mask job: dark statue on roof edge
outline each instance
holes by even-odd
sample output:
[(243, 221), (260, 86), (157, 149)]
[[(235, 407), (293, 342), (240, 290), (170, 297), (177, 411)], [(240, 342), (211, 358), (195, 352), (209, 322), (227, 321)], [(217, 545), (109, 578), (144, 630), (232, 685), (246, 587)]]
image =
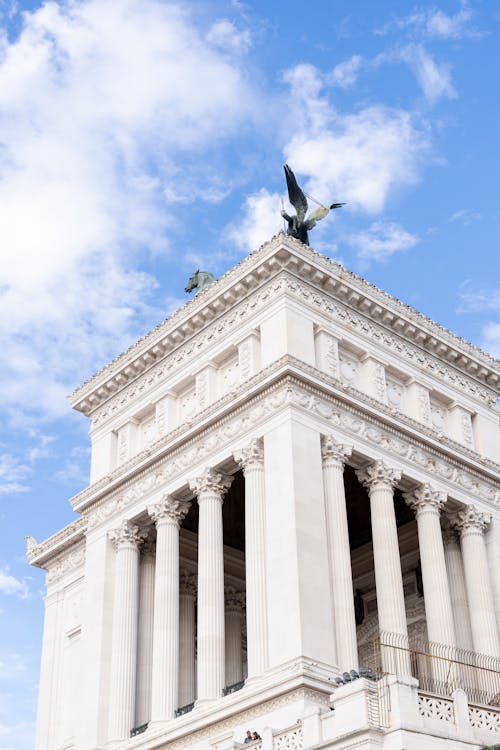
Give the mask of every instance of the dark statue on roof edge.
[(286, 178), (289, 200), (296, 210), (296, 215), (291, 217), (282, 209), (281, 214), (288, 223), (287, 233), (291, 236), (298, 239), (305, 244), (309, 245), (308, 231), (314, 227), (318, 221), (322, 219), (328, 214), (330, 210), (344, 206), (346, 203), (334, 203), (327, 207), (321, 205), (311, 213), (306, 220), (306, 215), (308, 208), (308, 202), (305, 194), (298, 184), (293, 172), (286, 163), (284, 169)]

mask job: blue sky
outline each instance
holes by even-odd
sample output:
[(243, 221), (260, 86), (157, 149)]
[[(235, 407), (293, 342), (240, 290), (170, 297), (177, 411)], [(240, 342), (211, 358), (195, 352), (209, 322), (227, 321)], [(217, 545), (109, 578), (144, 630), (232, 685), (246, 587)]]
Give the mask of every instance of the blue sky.
[(173, 3), (157, 0), (89, 0), (45, 3), (0, 0), (0, 421), (0, 750), (28, 750), (32, 744), (42, 628), (43, 574), (25, 563), (25, 533), (42, 540), (74, 519), (67, 500), (86, 484), (89, 459), (86, 418), (70, 412), (65, 395), (185, 301), (184, 284), (197, 265), (220, 275), (283, 226), (279, 214), (284, 193), (283, 162), (288, 161), (309, 193), (323, 202), (346, 201), (348, 205), (318, 225), (310, 237), (313, 246), (473, 342), (500, 355), (499, 193), (498, 151), (500, 127), (498, 99), (500, 3), (493, 0), (422, 2), (378, 0), (296, 2), (224, 0)]

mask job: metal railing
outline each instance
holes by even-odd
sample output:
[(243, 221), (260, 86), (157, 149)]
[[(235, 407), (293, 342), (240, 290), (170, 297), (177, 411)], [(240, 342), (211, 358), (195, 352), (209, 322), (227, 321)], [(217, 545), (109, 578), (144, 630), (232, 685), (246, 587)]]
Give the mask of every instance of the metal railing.
[(382, 631), (379, 636), (366, 647), (360, 649), (360, 662), (375, 671), (414, 677), (419, 681), (419, 689), (442, 697), (450, 697), (457, 688), (463, 689), (472, 703), (500, 707), (500, 658), (477, 653), (444, 644), (415, 639), (409, 640), (405, 635)]
[(239, 682), (229, 685), (223, 688), (223, 695), (225, 696), (240, 690), (243, 688), (244, 684), (244, 680)]

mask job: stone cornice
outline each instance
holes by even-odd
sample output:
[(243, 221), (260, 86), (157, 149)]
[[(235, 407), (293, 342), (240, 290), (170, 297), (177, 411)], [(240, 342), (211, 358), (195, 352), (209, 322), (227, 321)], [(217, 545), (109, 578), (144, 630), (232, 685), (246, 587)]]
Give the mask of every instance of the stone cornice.
[(284, 268), (295, 274), (320, 292), (324, 290), (331, 299), (339, 301), (350, 310), (360, 313), (363, 319), (374, 323), (429, 354), (444, 366), (460, 372), (491, 389), (499, 388), (500, 380), (500, 362), (489, 355), (338, 264), (292, 238), (280, 233), (229, 271), (217, 282), (198, 295), (75, 391), (70, 398), (71, 405), (86, 414), (92, 414), (98, 407), (178, 349), (181, 345), (251, 294)]
[(64, 528), (41, 543), (37, 543), (32, 537), (28, 537), (27, 552), (27, 558), (29, 563), (40, 568), (44, 568), (47, 561), (51, 559), (54, 555), (74, 546), (84, 539), (85, 533), (87, 526), (87, 518), (79, 518)]
[(403, 417), (389, 407), (294, 358), (283, 357), (235, 391), (228, 394), (199, 415), (199, 423), (187, 423), (161, 439), (111, 475), (73, 497), (72, 506), (86, 516), (34, 549), (30, 557), (36, 565), (40, 559), (60, 551), (58, 544), (67, 544), (78, 530), (82, 536), (87, 523), (89, 529), (121, 512), (149, 492), (160, 488), (176, 477), (188, 476), (193, 465), (211, 455), (215, 449), (223, 444), (231, 445), (241, 436), (258, 427), (268, 418), (287, 406), (296, 407), (327, 422), (329, 431), (339, 429), (348, 436), (349, 443), (354, 445), (362, 439), (391, 454), (394, 465), (398, 462), (398, 457), (467, 493), (491, 505), (500, 505), (500, 466), (457, 443), (438, 435), (429, 428), (408, 417)]

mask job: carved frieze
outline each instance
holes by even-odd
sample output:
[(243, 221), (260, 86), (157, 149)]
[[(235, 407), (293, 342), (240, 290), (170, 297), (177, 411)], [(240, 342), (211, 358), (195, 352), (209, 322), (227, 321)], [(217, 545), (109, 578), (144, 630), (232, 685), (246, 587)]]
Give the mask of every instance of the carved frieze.
[(47, 570), (46, 581), (47, 586), (53, 584), (66, 575), (70, 573), (77, 573), (81, 568), (82, 574), (85, 560), (85, 544), (80, 543), (72, 549), (61, 553), (47, 564), (46, 569)]

